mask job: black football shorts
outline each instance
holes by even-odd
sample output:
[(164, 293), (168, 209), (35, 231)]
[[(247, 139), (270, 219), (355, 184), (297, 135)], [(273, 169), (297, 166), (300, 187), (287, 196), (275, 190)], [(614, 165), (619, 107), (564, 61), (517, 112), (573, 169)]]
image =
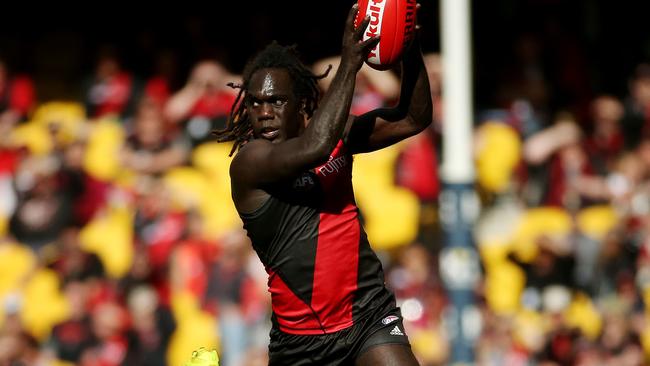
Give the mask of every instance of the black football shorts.
[(369, 316), (346, 329), (332, 333), (320, 335), (295, 335), (286, 333), (274, 328), (271, 330), (269, 350), (269, 366), (277, 366), (324, 365), (328, 366), (341, 365), (354, 365), (356, 359), (367, 350), (375, 346), (387, 344), (401, 344), (411, 347), (404, 328), (399, 307), (375, 316)]

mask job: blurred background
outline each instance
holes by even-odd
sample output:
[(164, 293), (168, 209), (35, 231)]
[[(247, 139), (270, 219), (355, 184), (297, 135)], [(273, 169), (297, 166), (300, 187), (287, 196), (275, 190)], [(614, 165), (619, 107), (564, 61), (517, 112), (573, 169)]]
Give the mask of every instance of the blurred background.
[[(265, 365), (270, 321), (266, 274), (251, 248), (231, 203), (228, 175), (230, 145), (212, 142), (209, 130), (223, 127), (235, 95), (225, 83), (238, 80), (246, 60), (272, 40), (297, 45), (305, 61), (318, 73), (337, 61), (343, 23), (352, 1), (323, 4), (296, 1), (247, 3), (154, 5), (145, 10), (105, 5), (82, 15), (46, 4), (40, 12), (17, 10), (0, 21), (0, 365), (181, 365), (197, 347), (218, 348), (224, 366)], [(650, 33), (645, 27), (650, 2), (585, 0), (499, 0), (472, 2), (474, 132), (471, 144), (481, 211), (473, 233), (481, 261), (482, 278), (474, 291), (481, 318), (476, 327), (475, 356), (478, 365), (641, 365), (650, 360), (650, 48)], [(450, 355), (450, 329), (446, 323), (449, 302), (438, 269), (441, 233), (438, 217), (441, 154), (442, 96), (438, 0), (421, 0), (420, 23), (435, 108), (433, 126), (421, 134), (388, 149), (355, 158), (355, 192), (370, 240), (385, 266), (387, 283), (397, 296), (413, 348), (422, 365), (445, 365)], [(395, 103), (399, 90), (397, 71), (378, 72), (364, 66), (358, 77), (353, 114)]]

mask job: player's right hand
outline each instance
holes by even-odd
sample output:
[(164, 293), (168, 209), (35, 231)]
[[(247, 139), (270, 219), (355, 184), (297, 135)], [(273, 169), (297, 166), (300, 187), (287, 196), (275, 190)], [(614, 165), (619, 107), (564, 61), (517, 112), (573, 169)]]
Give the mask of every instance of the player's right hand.
[(379, 41), (379, 37), (374, 36), (364, 41), (363, 36), (370, 22), (370, 17), (366, 16), (357, 28), (354, 24), (358, 9), (358, 4), (355, 3), (350, 10), (347, 19), (343, 37), (341, 57), (341, 66), (348, 65), (354, 68), (355, 72), (359, 70), (363, 64), (369, 52)]

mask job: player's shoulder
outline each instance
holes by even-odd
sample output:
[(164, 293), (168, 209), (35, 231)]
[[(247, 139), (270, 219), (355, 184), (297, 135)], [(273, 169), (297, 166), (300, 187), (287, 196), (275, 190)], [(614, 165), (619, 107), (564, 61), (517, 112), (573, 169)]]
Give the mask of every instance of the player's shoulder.
[(238, 150), (232, 160), (230, 167), (230, 172), (231, 176), (241, 170), (245, 170), (250, 169), (250, 166), (258, 159), (268, 153), (271, 143), (263, 139), (253, 139), (243, 144)]
[(234, 157), (233, 162), (237, 160), (248, 159), (260, 154), (266, 153), (271, 147), (271, 142), (263, 139), (251, 139), (241, 145)]

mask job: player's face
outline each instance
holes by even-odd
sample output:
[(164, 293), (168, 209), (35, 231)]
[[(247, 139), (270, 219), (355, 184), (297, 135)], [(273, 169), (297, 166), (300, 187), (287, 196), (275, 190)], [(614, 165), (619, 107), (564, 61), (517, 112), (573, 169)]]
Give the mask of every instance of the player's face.
[(294, 96), (292, 79), (285, 69), (267, 69), (257, 70), (252, 76), (249, 85), (247, 99), (247, 111), (252, 123), (254, 137), (266, 139), (274, 143), (280, 142), (296, 136), (301, 132), (304, 126), (304, 118), (300, 111), (300, 101)]

